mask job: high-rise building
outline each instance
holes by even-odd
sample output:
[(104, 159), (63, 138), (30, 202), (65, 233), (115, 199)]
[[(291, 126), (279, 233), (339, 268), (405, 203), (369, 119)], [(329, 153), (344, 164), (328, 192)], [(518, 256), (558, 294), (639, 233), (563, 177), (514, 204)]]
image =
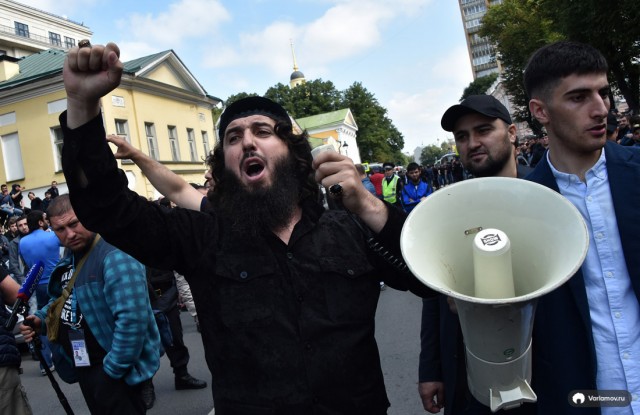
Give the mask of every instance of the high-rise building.
[(502, 3), (502, 0), (458, 0), (465, 31), (469, 56), (471, 61), (474, 79), (501, 71), (499, 62), (495, 58), (495, 48), (486, 37), (481, 37), (478, 32), (482, 26), (482, 19), (490, 6)]

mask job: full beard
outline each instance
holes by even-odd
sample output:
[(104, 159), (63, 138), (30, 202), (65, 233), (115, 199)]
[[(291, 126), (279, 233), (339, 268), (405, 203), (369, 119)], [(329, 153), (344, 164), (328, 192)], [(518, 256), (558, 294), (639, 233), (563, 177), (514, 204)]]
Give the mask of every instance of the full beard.
[(509, 162), (510, 158), (514, 157), (512, 144), (509, 142), (507, 136), (506, 140), (501, 148), (497, 149), (492, 153), (488, 152), (485, 160), (480, 163), (475, 163), (471, 161), (464, 167), (476, 177), (492, 177), (497, 175), (504, 169), (506, 164)]
[(274, 166), (274, 176), (270, 186), (251, 187), (244, 185), (234, 173), (226, 168), (212, 195), (212, 202), (214, 209), (230, 228), (231, 232), (255, 238), (267, 232), (275, 232), (288, 226), (298, 204), (301, 190), (301, 179), (296, 176), (295, 165), (295, 160), (290, 153), (276, 162)]

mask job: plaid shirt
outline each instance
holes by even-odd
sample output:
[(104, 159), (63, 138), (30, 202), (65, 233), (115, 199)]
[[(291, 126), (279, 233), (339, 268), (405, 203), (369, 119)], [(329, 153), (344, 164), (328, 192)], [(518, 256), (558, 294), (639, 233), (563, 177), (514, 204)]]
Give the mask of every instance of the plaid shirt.
[[(152, 377), (158, 369), (161, 349), (158, 331), (149, 302), (144, 267), (131, 257), (101, 239), (91, 252), (76, 279), (73, 289), (73, 295), (79, 304), (88, 325), (99, 344), (108, 353), (103, 361), (104, 369), (109, 376), (116, 379), (124, 378), (127, 383), (132, 385), (137, 384)], [(62, 293), (61, 276), (74, 259), (73, 255), (69, 255), (62, 259), (52, 274), (48, 289), (51, 299), (48, 305), (35, 314), (43, 320), (43, 330), (46, 331), (44, 320), (49, 306)], [(52, 347), (54, 355), (58, 354), (56, 361), (56, 367), (63, 380), (70, 381), (75, 378), (72, 359), (66, 355), (62, 346), (54, 343)]]

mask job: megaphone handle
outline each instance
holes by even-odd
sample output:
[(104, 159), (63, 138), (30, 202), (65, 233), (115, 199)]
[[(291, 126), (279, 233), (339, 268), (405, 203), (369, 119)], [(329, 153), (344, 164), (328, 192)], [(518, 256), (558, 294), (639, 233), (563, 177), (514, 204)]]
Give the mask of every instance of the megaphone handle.
[(404, 261), (396, 256), (389, 250), (380, 242), (375, 239), (374, 237), (370, 237), (367, 241), (368, 246), (371, 250), (396, 269), (403, 273), (410, 273), (408, 267)]
[(377, 255), (394, 268), (404, 274), (411, 274), (407, 265), (403, 260), (395, 255), (373, 236), (372, 232), (361, 223), (354, 214), (344, 207), (343, 208), (351, 219), (361, 231), (366, 238), (368, 247)]

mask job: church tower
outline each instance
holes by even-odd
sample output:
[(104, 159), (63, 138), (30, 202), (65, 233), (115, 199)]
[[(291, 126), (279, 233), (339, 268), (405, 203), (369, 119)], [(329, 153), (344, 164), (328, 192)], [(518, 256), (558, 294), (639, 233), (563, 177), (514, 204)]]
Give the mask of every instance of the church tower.
[(303, 73), (298, 70), (299, 69), (297, 65), (295, 54), (293, 46), (293, 42), (291, 40), (291, 48), (293, 60), (293, 68), (294, 72), (291, 74), (290, 79), (290, 87), (293, 88), (297, 86), (306, 82), (305, 78)]

